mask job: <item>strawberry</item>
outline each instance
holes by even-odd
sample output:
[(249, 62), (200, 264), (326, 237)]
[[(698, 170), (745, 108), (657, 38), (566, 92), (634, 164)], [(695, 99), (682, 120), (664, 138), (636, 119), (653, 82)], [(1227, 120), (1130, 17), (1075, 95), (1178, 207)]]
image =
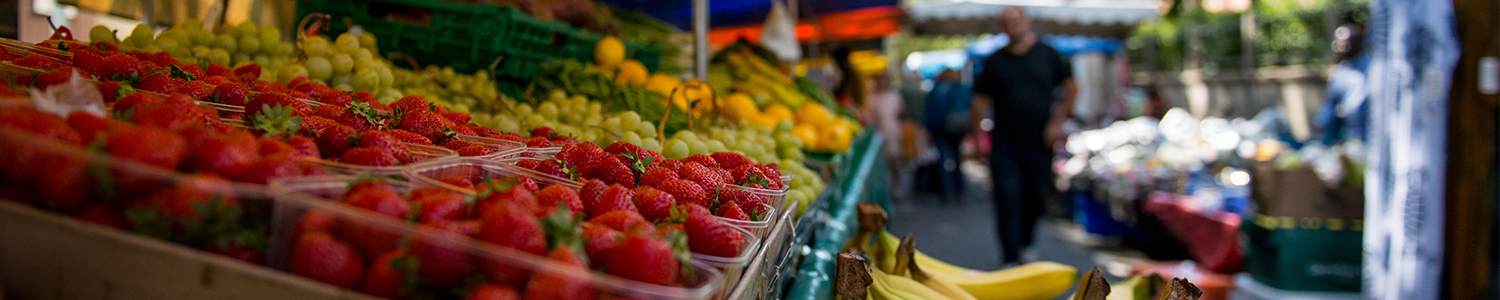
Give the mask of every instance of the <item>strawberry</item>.
[[(348, 93), (333, 91), (335, 92), (325, 93), (317, 98), (319, 102), (330, 105), (337, 106), (349, 106), (354, 103), (354, 97)], [(361, 102), (361, 103), (367, 106), (370, 104)]]
[(276, 154), (263, 157), (251, 163), (241, 172), (234, 178), (238, 181), (250, 183), (264, 184), (275, 178), (318, 174), (322, 172), (322, 169), (315, 166), (308, 165), (306, 161), (292, 157), (287, 154)]
[(711, 191), (723, 181), (717, 172), (696, 162), (684, 162), (679, 172), (679, 176), (684, 180), (692, 181), (700, 186), (704, 191)]
[[(410, 214), (411, 208), (388, 184), (376, 181), (358, 183), (351, 187), (341, 201), (346, 205), (403, 220)], [(354, 248), (367, 257), (374, 257), (396, 248), (398, 238), (396, 234), (380, 228), (374, 228), (356, 223), (341, 223), (338, 227), (340, 235), (346, 239)]]
[(92, 51), (77, 51), (72, 56), (72, 66), (79, 69), (92, 73), (98, 74), (98, 68), (103, 63), (104, 57)]
[(679, 160), (671, 159), (665, 159), (660, 161), (658, 165), (659, 167), (666, 168), (675, 172), (679, 172), (681, 167), (683, 163)]
[(398, 129), (389, 129), (384, 131), (402, 141), (408, 143), (427, 145), (433, 145), (431, 140), (418, 134), (406, 130)]
[(221, 85), (233, 83), (237, 83), (230, 79), (220, 75), (211, 75), (213, 76), (208, 76), (202, 79), (207, 83), (217, 85)]
[(630, 143), (617, 141), (612, 143), (604, 148), (604, 151), (611, 154), (634, 153), (638, 154), (645, 151), (641, 147)]
[(0, 127), (10, 127), (33, 133), (45, 137), (49, 137), (66, 143), (78, 145), (84, 140), (80, 133), (69, 126), (67, 121), (57, 116), (32, 109), (6, 109), (0, 111)]
[(127, 123), (111, 119), (103, 118), (94, 115), (83, 111), (76, 111), (68, 115), (67, 124), (77, 131), (85, 145), (101, 138), (105, 138), (99, 134), (118, 127), (132, 126)]
[[(38, 155), (37, 159), (31, 162), (47, 168), (35, 168), (35, 189), (36, 198), (41, 206), (65, 213), (75, 212), (87, 206), (94, 201), (97, 185), (89, 173), (89, 165), (83, 161), (67, 157), (54, 155)], [(33, 178), (28, 176), (13, 178), (23, 180)]]
[(669, 180), (661, 184), (658, 188), (674, 196), (679, 205), (686, 205), (691, 204), (705, 207), (709, 207), (709, 195), (696, 183), (685, 180)]
[(463, 300), (519, 300), (520, 298), (515, 290), (509, 286), (501, 285), (484, 284), (479, 286)]
[[(730, 170), (731, 175), (730, 177), (732, 182), (736, 184), (742, 184), (746, 185), (751, 184), (766, 186), (773, 182), (763, 171), (763, 169), (756, 165), (743, 165)], [(780, 178), (776, 178), (775, 181), (779, 182)]]
[(636, 176), (625, 164), (615, 160), (607, 160), (604, 164), (595, 169), (594, 173), (588, 174), (593, 178), (597, 178), (603, 180), (607, 183), (621, 185), (627, 188), (634, 188), (636, 185)]
[[(591, 222), (582, 222), (579, 228), (579, 232), (584, 242), (583, 247), (588, 257), (602, 257), (602, 253), (614, 245), (614, 244), (621, 236), (620, 232), (607, 226)], [(598, 263), (597, 259), (594, 263)]]
[(211, 243), (204, 247), (204, 251), (221, 255), (245, 262), (260, 265), (264, 264), (264, 254), (259, 250), (254, 247), (248, 246), (240, 243), (230, 242), (222, 246), (216, 243)]
[(456, 124), (466, 124), (473, 119), (471, 115), (467, 113), (457, 112), (446, 112), (439, 114), (444, 118)]
[(254, 79), (259, 78), (262, 72), (261, 66), (257, 64), (246, 64), (234, 69), (233, 72), (236, 75), (241, 78), (247, 78)]
[(479, 145), (475, 144), (456, 150), (460, 156), (482, 156), (492, 154), (495, 152), (493, 148), (483, 145)]
[[(546, 234), (537, 218), (532, 215), (533, 208), (525, 207), (510, 203), (502, 203), (495, 206), (486, 216), (477, 235), (478, 239), (500, 246), (507, 247), (532, 254), (541, 255), (546, 251), (547, 243)], [(482, 267), (491, 279), (503, 284), (515, 284), (524, 282), (528, 272), (524, 269), (509, 263), (494, 261), (487, 261)]]
[(357, 147), (348, 150), (340, 157), (339, 162), (348, 164), (368, 166), (394, 166), (398, 165), (402, 162), (390, 151), (378, 148)]
[(161, 66), (171, 66), (180, 63), (176, 59), (171, 57), (168, 53), (164, 52), (158, 52), (150, 55), (150, 61), (157, 64)]
[(233, 82), (228, 82), (215, 86), (210, 96), (212, 102), (243, 106), (249, 98), (249, 91), (241, 84)]
[(396, 128), (407, 130), (427, 138), (433, 141), (438, 141), (440, 137), (443, 137), (445, 132), (443, 125), (437, 116), (428, 110), (417, 110), (407, 111), (401, 116)]
[(544, 209), (563, 207), (567, 209), (571, 215), (581, 214), (585, 212), (582, 201), (577, 193), (571, 189), (561, 185), (553, 185), (542, 189), (535, 195), (539, 206)]
[(663, 182), (679, 179), (679, 175), (674, 171), (665, 168), (655, 167), (648, 170), (641, 176), (640, 181), (642, 186), (659, 187)]
[(508, 203), (525, 208), (529, 212), (536, 210), (539, 206), (533, 192), (529, 191), (519, 185), (521, 175), (503, 180), (492, 180), (483, 184), (477, 185), (478, 191), (473, 197), (475, 201), (475, 211), (481, 219), (488, 218), (487, 214), (491, 213), (502, 204)]
[[(245, 102), (245, 115), (253, 117), (259, 114), (261, 110), (277, 106), (292, 108), (292, 116), (307, 116), (311, 114), (311, 109), (309, 105), (285, 95), (275, 93), (263, 92), (254, 95), (249, 100)], [(248, 120), (252, 122), (255, 120)]]
[[(133, 160), (170, 169), (175, 169), (187, 153), (186, 140), (170, 131), (158, 128), (139, 126), (117, 126), (105, 131), (106, 139), (105, 151), (111, 155), (129, 160)], [(251, 142), (253, 150), (253, 138)]]
[(523, 159), (515, 162), (516, 166), (527, 169), (534, 170), (545, 173), (541, 168), (540, 170), (540, 164), (543, 160), (531, 159)]
[(542, 137), (531, 137), (524, 141), (527, 147), (538, 148), (544, 148), (553, 147), (552, 143), (548, 140)]
[(642, 216), (651, 221), (658, 221), (670, 217), (670, 208), (678, 202), (671, 194), (651, 187), (642, 186), (635, 189), (632, 199), (635, 206)]
[(297, 133), (300, 135), (315, 137), (332, 127), (346, 126), (338, 123), (330, 119), (316, 116), (310, 116), (303, 118), (303, 122), (299, 123), (299, 129)]
[(707, 155), (699, 154), (695, 154), (682, 159), (681, 161), (685, 163), (694, 162), (706, 167), (715, 168), (719, 167), (719, 163), (714, 159)]
[(683, 228), (687, 234), (690, 248), (692, 252), (722, 257), (735, 257), (739, 255), (744, 246), (744, 239), (737, 230), (711, 215), (705, 214), (689, 214)]
[[(466, 127), (474, 132), (476, 136), (486, 137), (490, 137), (502, 134), (498, 129), (493, 128), (480, 125), (470, 125)], [(462, 123), (468, 123), (466, 121)]]
[(472, 190), (474, 188), (474, 184), (467, 179), (462, 177), (456, 176), (446, 176), (439, 179), (439, 181), (445, 183), (453, 185), (459, 187), (463, 189), (468, 189)]
[(595, 203), (590, 207), (589, 216), (594, 217), (599, 216), (612, 211), (621, 210), (625, 210), (635, 212), (637, 210), (632, 201), (633, 193), (631, 189), (618, 185), (611, 185), (603, 193)]
[(732, 202), (722, 204), (715, 215), (729, 219), (743, 221), (750, 221), (750, 218), (739, 207), (736, 203)]
[(299, 238), (293, 250), (290, 266), (292, 273), (344, 288), (354, 288), (362, 280), (364, 269), (360, 256), (348, 245), (324, 233), (318, 232), (312, 232)]
[(524, 139), (518, 135), (514, 134), (499, 134), (492, 137), (498, 139), (514, 141), (518, 142), (522, 142)]
[(431, 104), (422, 97), (415, 95), (410, 95), (400, 98), (400, 99), (389, 104), (392, 109), (400, 110), (409, 113), (415, 111), (420, 111), (431, 112)]
[(467, 141), (459, 139), (452, 139), (441, 145), (445, 148), (451, 149), (456, 151), (457, 150), (473, 145), (473, 144)]
[(726, 169), (733, 169), (745, 165), (752, 165), (755, 163), (743, 154), (732, 152), (717, 152), (710, 155), (711, 159), (719, 164), (719, 167)]
[(131, 225), (124, 215), (114, 208), (102, 203), (89, 206), (73, 216), (81, 221), (92, 223), (124, 230), (129, 230)]
[(70, 68), (60, 68), (45, 72), (37, 76), (35, 86), (39, 89), (45, 91), (48, 87), (65, 83), (73, 77), (75, 72)]
[(653, 228), (651, 223), (638, 213), (634, 211), (624, 210), (615, 210), (589, 219), (588, 222), (604, 226), (611, 229), (622, 232), (634, 232), (647, 231)]
[(406, 144), (398, 139), (382, 131), (374, 130), (362, 131), (358, 136), (358, 140), (357, 147), (361, 147), (381, 149), (385, 150), (402, 162), (407, 162), (410, 158), (409, 150)]
[(602, 261), (603, 269), (608, 273), (622, 278), (650, 284), (669, 286), (676, 284), (679, 279), (683, 258), (669, 241), (646, 234), (632, 234), (622, 238), (598, 259)]
[(355, 146), (354, 142), (356, 131), (348, 126), (336, 125), (336, 126), (327, 128), (319, 135), (314, 139), (320, 152), (325, 158), (330, 157), (342, 157), (344, 153)]
[(271, 136), (262, 136), (256, 139), (257, 141), (261, 156), (284, 155), (282, 156), (295, 154), (297, 150), (290, 145)]
[(570, 246), (555, 247), (548, 253), (547, 257), (561, 264), (562, 268), (546, 268), (535, 273), (526, 284), (525, 300), (595, 300), (595, 294), (592, 281), (585, 275), (588, 270), (587, 264), (574, 247)]
[(530, 137), (536, 137), (549, 138), (556, 133), (552, 128), (544, 126), (540, 126), (542, 127), (537, 127), (533, 129), (530, 133)]
[(723, 185), (717, 191), (718, 199), (717, 203), (721, 205), (732, 202), (739, 206), (747, 214), (751, 216), (763, 216), (766, 212), (766, 206), (770, 203), (766, 196), (756, 194), (746, 190), (736, 187), (727, 185)]
[(225, 66), (216, 64), (209, 64), (206, 71), (207, 75), (212, 76), (217, 76), (228, 77), (233, 75), (233, 71), (229, 68)]
[(314, 115), (321, 116), (352, 127), (359, 131), (364, 131), (378, 129), (381, 121), (379, 114), (375, 109), (364, 103), (356, 103), (346, 107), (333, 105), (324, 105), (314, 110)]
[(132, 79), (139, 78), (145, 74), (140, 72), (138, 64), (139, 59), (125, 54), (116, 54), (105, 57), (99, 66), (97, 75), (101, 78), (106, 78), (115, 80)]
[[(215, 87), (211, 86), (204, 82), (200, 81), (186, 81), (179, 87), (177, 92), (199, 101), (208, 101), (212, 102), (212, 93)], [(174, 83), (176, 81), (182, 79), (174, 79)]]
[(168, 129), (175, 129), (185, 126), (205, 124), (207, 120), (218, 120), (216, 115), (210, 116), (207, 111), (197, 110), (198, 106), (190, 98), (173, 96), (159, 102), (136, 105), (130, 119), (132, 123), (144, 126), (153, 126)]
[(543, 160), (539, 161), (535, 160), (528, 160), (535, 162), (535, 166), (530, 169), (532, 169), (545, 174), (568, 179), (576, 177), (577, 173), (572, 173), (561, 164), (558, 160), (553, 159), (551, 160)]
[(438, 192), (428, 194), (418, 197), (413, 193), (411, 204), (417, 208), (418, 214), (417, 222), (426, 223), (441, 220), (456, 220), (466, 215), (466, 208), (463, 196), (455, 192), (440, 190)]
[(405, 276), (399, 269), (409, 262), (415, 262), (408, 259), (403, 259), (404, 253), (400, 250), (392, 250), (381, 255), (372, 261), (367, 270), (361, 286), (361, 291), (375, 296), (394, 299), (400, 296), (400, 290), (405, 280)]
[(176, 92), (175, 87), (170, 85), (171, 82), (170, 77), (164, 74), (158, 73), (146, 77), (136, 84), (137, 89), (155, 92), (163, 94), (170, 94)]
[(311, 138), (303, 136), (293, 136), (285, 141), (294, 148), (294, 155), (311, 158), (321, 158), (319, 149), (315, 141)]
[[(416, 274), (426, 282), (438, 287), (450, 288), (460, 283), (471, 260), (468, 253), (450, 239), (429, 239), (419, 235), (413, 239), (408, 252), (420, 261)], [(461, 221), (438, 220), (422, 224), (441, 230), (441, 235), (446, 235), (452, 238), (465, 239), (477, 232), (481, 225), (482, 221)]]
[(534, 194), (540, 191), (540, 186), (536, 181), (529, 177), (525, 176), (515, 176), (516, 185), (520, 187), (524, 190)]
[(210, 137), (192, 149), (193, 157), (192, 166), (198, 170), (204, 172), (233, 176), (241, 172), (259, 157), (258, 145), (254, 136), (246, 132), (238, 132)]
[(604, 193), (609, 187), (609, 185), (598, 179), (592, 179), (585, 182), (579, 190), (579, 196), (583, 203), (584, 210), (592, 211), (594, 204), (598, 202)]

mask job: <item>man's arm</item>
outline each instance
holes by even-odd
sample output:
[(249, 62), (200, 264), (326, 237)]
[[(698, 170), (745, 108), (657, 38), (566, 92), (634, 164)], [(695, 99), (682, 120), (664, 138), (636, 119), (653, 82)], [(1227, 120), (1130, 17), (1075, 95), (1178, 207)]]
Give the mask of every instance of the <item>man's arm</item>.
[(977, 137), (986, 133), (981, 125), (983, 120), (988, 117), (988, 113), (990, 110), (991, 100), (986, 94), (980, 93), (975, 93), (971, 99), (972, 103), (970, 107), (970, 131)]
[(1058, 99), (1050, 119), (1044, 132), (1046, 146), (1051, 147), (1057, 144), (1056, 143), (1066, 139), (1066, 134), (1062, 129), (1062, 123), (1069, 119), (1074, 109), (1078, 92), (1077, 84), (1073, 78), (1068, 78), (1063, 80), (1062, 85), (1063, 92), (1062, 97)]

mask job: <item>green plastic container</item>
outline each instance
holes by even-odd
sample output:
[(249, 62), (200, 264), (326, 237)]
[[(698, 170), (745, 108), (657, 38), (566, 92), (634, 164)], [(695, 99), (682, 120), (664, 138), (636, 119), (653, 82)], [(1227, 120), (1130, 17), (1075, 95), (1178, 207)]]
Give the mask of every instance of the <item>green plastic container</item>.
[(1255, 222), (1244, 222), (1241, 227), (1246, 243), (1246, 271), (1257, 281), (1276, 289), (1299, 291), (1359, 292), (1361, 285), (1362, 241), (1363, 235), (1360, 227), (1352, 221), (1328, 219), (1305, 219), (1286, 222), (1289, 218), (1258, 216)]

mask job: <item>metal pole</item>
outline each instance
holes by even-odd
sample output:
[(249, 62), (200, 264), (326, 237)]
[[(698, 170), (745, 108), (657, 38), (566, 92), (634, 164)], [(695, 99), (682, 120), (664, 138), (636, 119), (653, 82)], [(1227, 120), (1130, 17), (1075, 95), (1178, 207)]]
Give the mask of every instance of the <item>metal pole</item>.
[(702, 82), (707, 82), (708, 78), (709, 61), (708, 34), (709, 0), (693, 0), (693, 20), (694, 42), (694, 74)]

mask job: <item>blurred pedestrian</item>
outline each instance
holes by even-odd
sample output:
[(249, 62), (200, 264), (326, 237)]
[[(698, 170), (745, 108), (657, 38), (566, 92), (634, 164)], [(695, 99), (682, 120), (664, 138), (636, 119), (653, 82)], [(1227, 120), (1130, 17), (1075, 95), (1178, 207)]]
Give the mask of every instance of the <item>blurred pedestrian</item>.
[(935, 77), (933, 88), (928, 94), (925, 103), (924, 124), (935, 147), (938, 151), (939, 157), (937, 164), (944, 199), (954, 202), (963, 192), (964, 179), (959, 168), (962, 162), (960, 149), (964, 136), (970, 131), (970, 109), (973, 92), (970, 86), (963, 84), (960, 72), (947, 68)]
[(1040, 42), (1037, 34), (1031, 30), (1031, 21), (1020, 7), (1008, 7), (1001, 12), (1001, 23), (1011, 42), (985, 59), (974, 88), (973, 121), (978, 123), (986, 112), (993, 112), (993, 129), (989, 131), (992, 145), (990, 160), (998, 228), (1002, 251), (1001, 263), (1020, 263), (1022, 250), (1032, 243), (1037, 220), (1043, 212), (1043, 202), (1055, 190), (1050, 166), (1053, 156), (1053, 148), (1067, 137), (1061, 126), (1070, 117), (1078, 90), (1071, 73), (1071, 66), (1057, 50)]
[(1322, 132), (1324, 145), (1332, 145), (1350, 139), (1365, 140), (1365, 123), (1368, 118), (1368, 109), (1365, 103), (1370, 94), (1365, 85), (1366, 74), (1371, 58), (1362, 52), (1364, 29), (1358, 25), (1350, 24), (1336, 28), (1335, 39), (1330, 45), (1340, 61), (1334, 68), (1329, 78), (1326, 97), (1319, 111), (1314, 117), (1313, 124)]

